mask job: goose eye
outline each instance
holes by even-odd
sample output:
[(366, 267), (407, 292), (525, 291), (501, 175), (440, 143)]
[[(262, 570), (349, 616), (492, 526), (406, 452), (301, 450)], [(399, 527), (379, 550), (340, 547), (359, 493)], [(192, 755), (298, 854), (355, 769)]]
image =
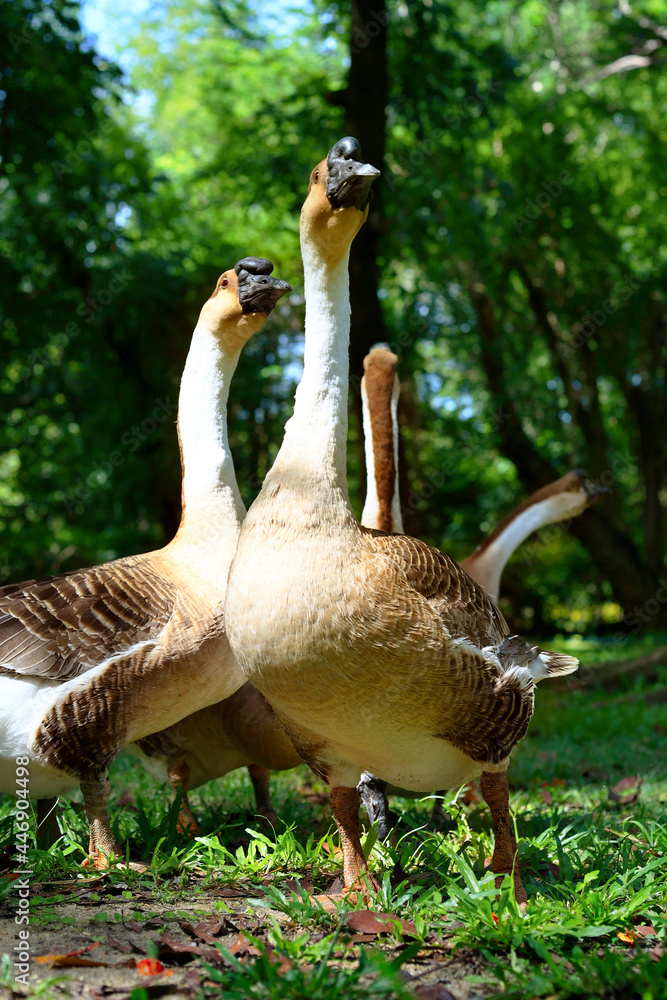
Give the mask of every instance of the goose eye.
[(313, 178), (314, 182), (318, 182), (320, 177), (320, 172), (319, 170), (315, 170)]
[(220, 282), (220, 288), (224, 288), (228, 287), (229, 283), (228, 279), (226, 278), (222, 278)]

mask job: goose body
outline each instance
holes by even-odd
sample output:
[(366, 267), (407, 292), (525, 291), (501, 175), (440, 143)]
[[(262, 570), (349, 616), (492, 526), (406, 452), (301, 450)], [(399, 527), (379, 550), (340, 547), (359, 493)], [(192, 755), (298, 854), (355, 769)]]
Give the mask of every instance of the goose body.
[[(398, 451), (399, 431), (397, 411), (400, 388), (398, 373), (398, 358), (387, 345), (379, 344), (374, 346), (364, 360), (364, 374), (361, 385), (367, 476), (367, 495), (361, 519), (363, 526), (403, 534), (398, 475)], [(551, 523), (567, 520), (579, 515), (597, 499), (602, 489), (588, 479), (582, 470), (573, 470), (534, 493), (510, 512), (470, 556), (459, 565), (496, 600), (499, 595), (502, 572), (513, 552), (531, 532)], [(390, 826), (386, 792), (407, 796), (414, 795), (416, 789), (387, 784), (366, 770), (359, 784), (359, 792), (371, 822), (378, 821), (379, 836), (384, 839)]]
[(231, 696), (184, 718), (174, 725), (125, 748), (138, 758), (159, 782), (171, 784), (181, 795), (180, 827), (197, 835), (199, 828), (188, 801), (187, 792), (242, 767), (248, 768), (255, 792), (257, 812), (271, 821), (276, 821), (269, 790), (269, 772), (288, 770), (302, 763), (271, 707), (258, 690), (247, 682)]
[(225, 633), (224, 598), (227, 574), (244, 511), (227, 442), (226, 407), (229, 386), (243, 343), (262, 325), (275, 302), (290, 286), (267, 277), (273, 265), (258, 258), (248, 258), (220, 277), (214, 293), (202, 309), (184, 371), (179, 402), (179, 435), (184, 469), (182, 522), (175, 538), (165, 548), (44, 580), (6, 586), (0, 594), (0, 791), (15, 791), (15, 756), (29, 758), (32, 797), (54, 796), (81, 783), (91, 826), (91, 851), (97, 864), (104, 863), (104, 854), (119, 853), (106, 818), (106, 771), (121, 747), (178, 722), (183, 716), (232, 695), (245, 682)]
[[(259, 688), (273, 706), (299, 753), (332, 787), (332, 804), (343, 847), (346, 888), (366, 869), (359, 839), (357, 782), (367, 767), (387, 781), (421, 790), (457, 785), (484, 773), (491, 807), (504, 832), (495, 870), (515, 870), (507, 810), (506, 769), (512, 749), (524, 735), (533, 709), (535, 682), (543, 677), (576, 669), (576, 660), (543, 651), (510, 634), (505, 621), (485, 591), (448, 557), (416, 539), (362, 528), (354, 519), (347, 492), (346, 459), (349, 316), (348, 261), (350, 244), (366, 218), (368, 187), (378, 171), (356, 161), (357, 141), (345, 138), (314, 171), (300, 220), (306, 303), (306, 340), (303, 376), (279, 454), (243, 524), (229, 579), (226, 607), (228, 633), (233, 650), (248, 679)], [(517, 894), (526, 895), (516, 872)]]

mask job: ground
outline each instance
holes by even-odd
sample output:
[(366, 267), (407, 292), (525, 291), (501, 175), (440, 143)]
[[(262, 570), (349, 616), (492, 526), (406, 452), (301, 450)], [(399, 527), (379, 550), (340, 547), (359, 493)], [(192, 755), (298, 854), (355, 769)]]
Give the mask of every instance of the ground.
[[(431, 820), (432, 800), (392, 800), (400, 822), (383, 845), (367, 830), (366, 847), (384, 886), (376, 899), (326, 913), (312, 895), (329, 889), (341, 870), (324, 787), (303, 767), (272, 779), (274, 802), (281, 820), (275, 832), (252, 814), (251, 784), (243, 771), (193, 792), (192, 805), (201, 822), (202, 836), (193, 841), (175, 832), (175, 810), (167, 794), (130, 758), (118, 760), (112, 775), (112, 815), (119, 841), (130, 843), (131, 856), (153, 861), (149, 872), (117, 871), (99, 876), (81, 867), (86, 839), (79, 792), (60, 808), (61, 837), (49, 851), (31, 850), (30, 986), (15, 984), (9, 957), (0, 966), (0, 996), (150, 1000), (161, 996), (329, 1000), (380, 997), (455, 1000), (500, 995), (518, 1000), (602, 997), (656, 1000), (667, 997), (667, 714), (664, 675), (653, 684), (609, 691), (542, 684), (529, 734), (513, 759), (510, 776), (524, 879), (530, 899), (525, 915), (519, 910), (508, 887), (498, 896), (486, 864), (493, 847), (488, 812), (475, 789), (446, 794), (442, 821)], [(17, 890), (7, 875), (0, 880), (0, 953), (11, 955), (16, 939)], [(12, 799), (0, 800), (0, 843), (13, 843)]]

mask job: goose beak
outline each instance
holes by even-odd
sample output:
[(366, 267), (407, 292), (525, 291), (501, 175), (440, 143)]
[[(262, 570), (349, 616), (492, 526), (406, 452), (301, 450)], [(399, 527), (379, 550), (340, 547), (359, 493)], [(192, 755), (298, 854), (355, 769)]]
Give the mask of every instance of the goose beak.
[(380, 171), (369, 164), (361, 162), (359, 158), (361, 154), (359, 143), (355, 138), (348, 136), (336, 142), (327, 155), (327, 172), (326, 191), (327, 197), (333, 209), (354, 207), (362, 211), (368, 206), (371, 186), (375, 179), (380, 176)]
[(602, 485), (590, 479), (584, 469), (576, 469), (572, 472), (578, 477), (579, 483), (579, 487), (587, 496), (589, 504), (594, 503), (600, 496), (611, 492), (609, 488)]
[(238, 279), (238, 297), (244, 314), (257, 313), (262, 313), (268, 316), (280, 298), (286, 293), (291, 291), (291, 286), (285, 281), (270, 276), (274, 266), (270, 260), (263, 258), (247, 257), (236, 264), (235, 269)]

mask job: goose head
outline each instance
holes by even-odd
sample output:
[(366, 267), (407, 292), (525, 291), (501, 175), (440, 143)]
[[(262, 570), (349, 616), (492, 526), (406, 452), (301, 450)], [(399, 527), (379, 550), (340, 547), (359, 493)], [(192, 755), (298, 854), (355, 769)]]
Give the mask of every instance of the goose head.
[(311, 246), (330, 264), (334, 265), (343, 259), (352, 241), (367, 218), (371, 184), (381, 174), (375, 167), (361, 161), (361, 153), (358, 141), (348, 136), (335, 143), (326, 157), (312, 170), (307, 196), (301, 212), (301, 229), (302, 247)]
[(292, 287), (286, 282), (271, 276), (274, 265), (269, 259), (255, 257), (246, 257), (239, 261), (234, 267), (220, 275), (212, 294), (201, 310), (200, 319), (219, 339), (227, 353), (234, 354), (240, 350), (249, 338), (261, 328), (281, 296), (290, 291)]
[(397, 373), (399, 358), (390, 348), (388, 344), (379, 343), (372, 346), (369, 352), (364, 359), (363, 364), (366, 380), (386, 381), (393, 386), (398, 377)]
[(579, 515), (596, 501), (601, 494), (608, 493), (608, 489), (592, 481), (583, 469), (574, 469), (569, 472), (559, 479), (538, 491), (528, 499), (527, 504), (544, 504), (545, 508), (549, 508), (552, 514), (552, 522), (568, 520)]

